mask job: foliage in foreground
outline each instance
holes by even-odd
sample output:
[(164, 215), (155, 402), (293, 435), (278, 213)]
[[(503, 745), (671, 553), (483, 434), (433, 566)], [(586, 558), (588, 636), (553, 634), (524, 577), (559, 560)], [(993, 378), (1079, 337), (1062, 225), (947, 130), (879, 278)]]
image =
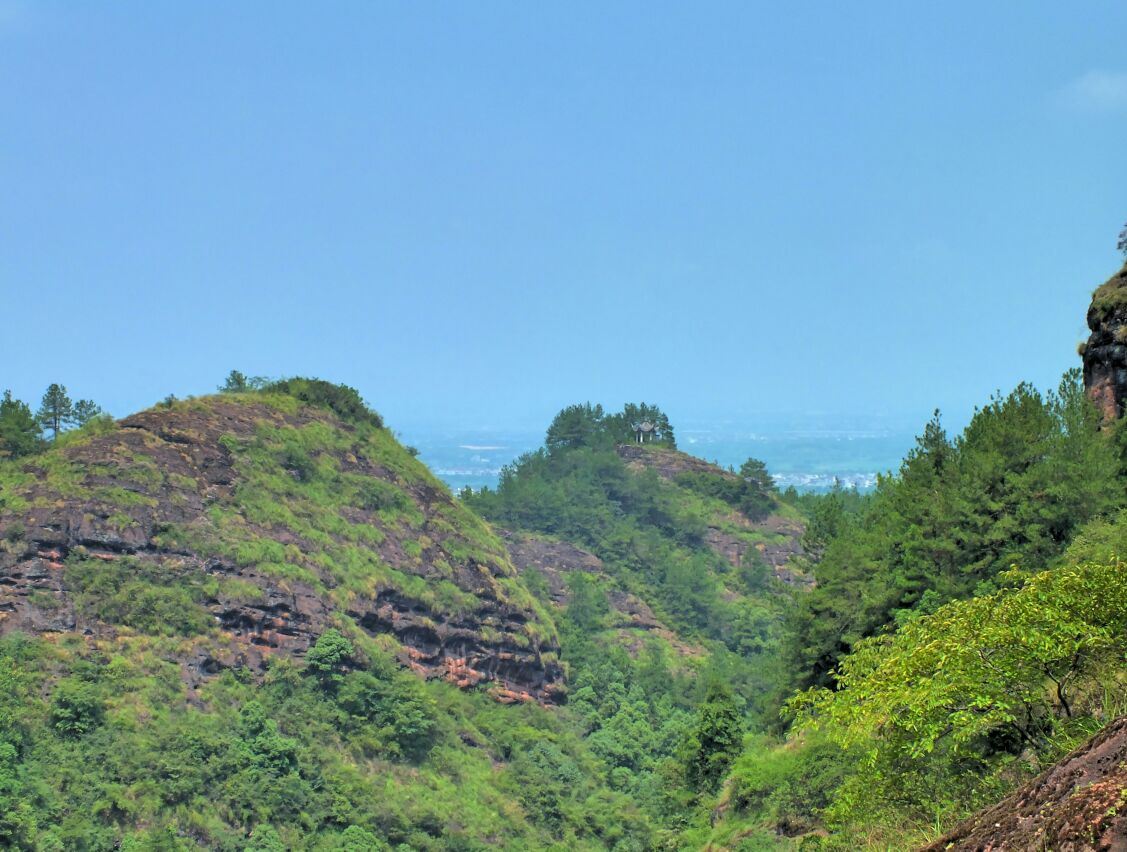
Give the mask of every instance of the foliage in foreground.
[[(1127, 553), (1127, 516), (1114, 514), (1124, 505), (1122, 429), (1104, 430), (1074, 371), (1046, 398), (1024, 385), (977, 412), (964, 434), (951, 441), (934, 420), (895, 476), (884, 477), (869, 498), (789, 496), (810, 518), (805, 541), (820, 587), (797, 601), (788, 625), (789, 682), (807, 686), (787, 703), (798, 724), (785, 738), (754, 737), (734, 765), (720, 796), (725, 816), (702, 837), (715, 844), (769, 849), (764, 831), (804, 834), (803, 849), (909, 848), (935, 836), (955, 820), (995, 800), (1127, 709), (1127, 584), (1121, 555)], [(807, 833), (829, 828), (828, 837)]]
[[(843, 746), (862, 750), (858, 770), (838, 794), (831, 816), (857, 818), (860, 814), (893, 809), (924, 819), (936, 815), (919, 810), (942, 802), (953, 810), (982, 800), (981, 788), (996, 794), (996, 775), (1023, 753), (1051, 760), (1099, 727), (1108, 704), (1126, 697), (1120, 680), (1127, 644), (1127, 565), (1115, 558), (1105, 563), (1066, 564), (1027, 578), (1020, 586), (949, 604), (906, 624), (894, 635), (863, 641), (843, 663), (835, 692), (821, 687), (798, 695), (789, 705), (805, 727), (821, 727)], [(1015, 572), (1004, 578), (1017, 582), (1022, 578)]]

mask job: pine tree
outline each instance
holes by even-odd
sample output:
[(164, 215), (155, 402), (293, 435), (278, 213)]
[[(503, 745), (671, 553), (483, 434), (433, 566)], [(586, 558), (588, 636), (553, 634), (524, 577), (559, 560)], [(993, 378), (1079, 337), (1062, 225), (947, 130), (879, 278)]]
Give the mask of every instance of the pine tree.
[(104, 413), (100, 407), (94, 402), (88, 399), (82, 399), (75, 402), (72, 409), (72, 414), (69, 422), (78, 427), (84, 426), (88, 422)]
[(605, 414), (601, 405), (593, 405), (588, 403), (569, 406), (558, 413), (548, 428), (545, 443), (550, 454), (563, 450), (612, 444), (605, 433), (604, 418)]
[(74, 408), (65, 387), (56, 383), (52, 383), (44, 394), (36, 417), (43, 428), (51, 430), (53, 439), (57, 438), (59, 433), (64, 426), (71, 422), (74, 416)]
[(245, 392), (251, 387), (245, 374), (237, 370), (231, 370), (226, 379), (223, 385), (219, 387), (219, 391), (223, 393), (238, 393)]
[(18, 457), (32, 454), (38, 451), (42, 446), (41, 429), (30, 409), (24, 402), (13, 398), (10, 390), (6, 390), (0, 400), (0, 457)]
[(718, 680), (709, 686), (704, 701), (699, 707), (697, 721), (690, 735), (688, 746), (687, 776), (692, 786), (698, 790), (707, 791), (715, 790), (742, 749), (744, 728), (741, 716), (731, 691)]
[(763, 461), (750, 457), (741, 466), (739, 474), (742, 485), (739, 503), (740, 510), (749, 518), (756, 520), (767, 517), (775, 507), (775, 483)]

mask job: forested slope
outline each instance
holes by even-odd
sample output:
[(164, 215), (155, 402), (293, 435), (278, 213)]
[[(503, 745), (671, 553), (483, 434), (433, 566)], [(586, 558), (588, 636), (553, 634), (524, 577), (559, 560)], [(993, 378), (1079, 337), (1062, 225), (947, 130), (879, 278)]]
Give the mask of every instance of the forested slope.
[[(795, 592), (808, 584), (800, 560), (803, 525), (799, 511), (780, 500), (762, 464), (750, 459), (740, 472), (727, 471), (676, 450), (672, 430), (659, 410), (647, 406), (644, 414), (666, 424), (662, 440), (640, 444), (630, 441), (638, 408), (607, 414), (600, 406), (580, 405), (563, 410), (548, 429), (545, 447), (522, 458), (503, 472), (498, 489), (463, 494), (464, 501), (494, 524), (512, 531), (515, 559), (527, 583), (560, 610), (561, 658), (570, 679), (569, 709), (584, 722), (589, 743), (610, 767), (614, 782), (640, 802), (658, 829), (653, 842), (662, 849), (696, 845), (709, 819), (709, 804), (732, 760), (740, 753), (744, 731), (761, 724), (780, 680), (779, 655), (785, 613)], [(544, 569), (536, 555), (562, 548), (574, 555), (563, 569)]]

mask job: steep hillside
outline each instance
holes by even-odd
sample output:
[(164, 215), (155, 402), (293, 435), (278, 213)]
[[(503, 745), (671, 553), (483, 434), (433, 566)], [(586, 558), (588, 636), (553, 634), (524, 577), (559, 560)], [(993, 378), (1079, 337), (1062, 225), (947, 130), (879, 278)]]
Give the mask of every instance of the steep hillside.
[(348, 423), (329, 410), (300, 405), (291, 396), (259, 394), (202, 399), (144, 412), (68, 443), (9, 472), (0, 504), (0, 631), (77, 633), (95, 638), (130, 629), (184, 637), (185, 677), (195, 680), (234, 665), (259, 668), (271, 654), (302, 654), (329, 626), (395, 641), (403, 660), (422, 673), (467, 685), (490, 681), (505, 699), (552, 699), (561, 689), (554, 628), (518, 580), (503, 545), (384, 430), (367, 423)]
[(1057, 849), (1115, 848), (1096, 844), (1120, 807), (1100, 773), (1119, 759), (1115, 745), (1070, 760), (1015, 797), (1005, 798), (1124, 712), (1124, 658), (1127, 615), (1122, 554), (1127, 552), (1127, 521), (1119, 428), (1109, 430), (1075, 369), (1049, 394), (1023, 384), (978, 409), (961, 435), (948, 436), (937, 416), (929, 422), (897, 472), (881, 478), (874, 493), (862, 499), (830, 494), (798, 500), (808, 515), (807, 547), (817, 583), (789, 608), (779, 677), (788, 691), (781, 728), (748, 738), (715, 800), (712, 823), (695, 836), (711, 848), (893, 849), (923, 847), (975, 812), (982, 815), (948, 838), (959, 849)]
[[(117, 422), (99, 419), (22, 458), (0, 461), (0, 846), (25, 849), (421, 850), (507, 848), (683, 848), (686, 828), (707, 819), (707, 803), (770, 689), (783, 609), (793, 592), (784, 569), (803, 529), (794, 511), (779, 502), (760, 464), (737, 476), (667, 448), (559, 447), (543, 469), (521, 467), (501, 492), (453, 498), (349, 389), (312, 380), (286, 380), (262, 389), (165, 404)], [(672, 445), (672, 426), (653, 406), (635, 406), (614, 417), (616, 435), (644, 416), (658, 439)], [(504, 524), (495, 532), (472, 508)]]
[(31, 850), (426, 850), (647, 848), (654, 832), (637, 799), (610, 782), (610, 769), (573, 711), (555, 704), (565, 696), (553, 604), (530, 593), (498, 536), (457, 501), (398, 443), (352, 390), (312, 380), (285, 380), (265, 392), (235, 393), (164, 405), (117, 422), (102, 419), (58, 438), (48, 451), (0, 463), (0, 847)]
[(690, 641), (713, 640), (757, 665), (762, 652), (774, 643), (784, 603), (793, 594), (788, 587), (805, 588), (810, 582), (795, 557), (801, 554), (802, 521), (795, 510), (777, 499), (764, 470), (762, 481), (736, 474), (662, 444), (627, 444), (604, 441), (600, 434), (591, 445), (562, 446), (526, 456), (504, 474), (497, 492), (487, 490), (465, 498), (490, 521), (511, 529), (548, 536), (588, 550), (599, 559), (608, 592), (629, 593), (646, 604), (668, 626)]
[(573, 590), (578, 575), (606, 590), (607, 618), (603, 626), (609, 635), (605, 637), (608, 644), (626, 649), (635, 656), (652, 640), (667, 646), (679, 657), (702, 657), (707, 651), (698, 644), (686, 643), (655, 615), (651, 607), (639, 597), (616, 586), (602, 561), (591, 553), (570, 543), (532, 534), (501, 531), (515, 566), (531, 588), (542, 590), (543, 596), (558, 610), (565, 612), (575, 596)]
[(780, 499), (763, 464), (749, 459), (736, 474), (675, 449), (672, 426), (655, 406), (644, 409), (662, 425), (661, 439), (648, 440), (635, 417), (640, 405), (612, 414), (587, 403), (562, 410), (548, 429), (544, 448), (523, 457), (503, 472), (497, 489), (463, 494), (464, 501), (506, 532), (513, 558), (530, 589), (556, 610), (561, 638), (561, 658), (569, 674), (569, 709), (583, 721), (591, 747), (609, 765), (612, 779), (644, 805), (653, 820), (659, 848), (696, 848), (708, 839), (710, 815), (724, 773), (738, 755), (744, 731), (775, 723), (783, 614), (808, 583), (799, 558), (805, 527), (797, 511)]
[[(776, 501), (753, 519), (738, 508), (723, 507), (708, 518), (705, 541), (716, 554), (738, 570), (746, 560), (760, 559), (770, 566), (776, 578), (786, 584), (807, 588), (813, 584), (813, 579), (799, 568), (796, 560), (803, 552), (801, 541), (805, 528), (803, 521), (790, 507)], [(625, 444), (616, 446), (616, 451), (632, 471), (652, 470), (664, 480), (679, 484), (689, 484), (702, 478), (738, 484), (740, 476), (697, 457), (660, 445)]]

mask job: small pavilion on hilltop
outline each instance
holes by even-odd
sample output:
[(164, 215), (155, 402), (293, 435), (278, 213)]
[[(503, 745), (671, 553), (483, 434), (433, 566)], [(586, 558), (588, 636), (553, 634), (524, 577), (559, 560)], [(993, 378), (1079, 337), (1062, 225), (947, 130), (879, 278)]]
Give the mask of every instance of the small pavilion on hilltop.
[(643, 421), (633, 425), (636, 441), (639, 444), (649, 441), (653, 441), (656, 436), (656, 428), (654, 424), (649, 421)]

